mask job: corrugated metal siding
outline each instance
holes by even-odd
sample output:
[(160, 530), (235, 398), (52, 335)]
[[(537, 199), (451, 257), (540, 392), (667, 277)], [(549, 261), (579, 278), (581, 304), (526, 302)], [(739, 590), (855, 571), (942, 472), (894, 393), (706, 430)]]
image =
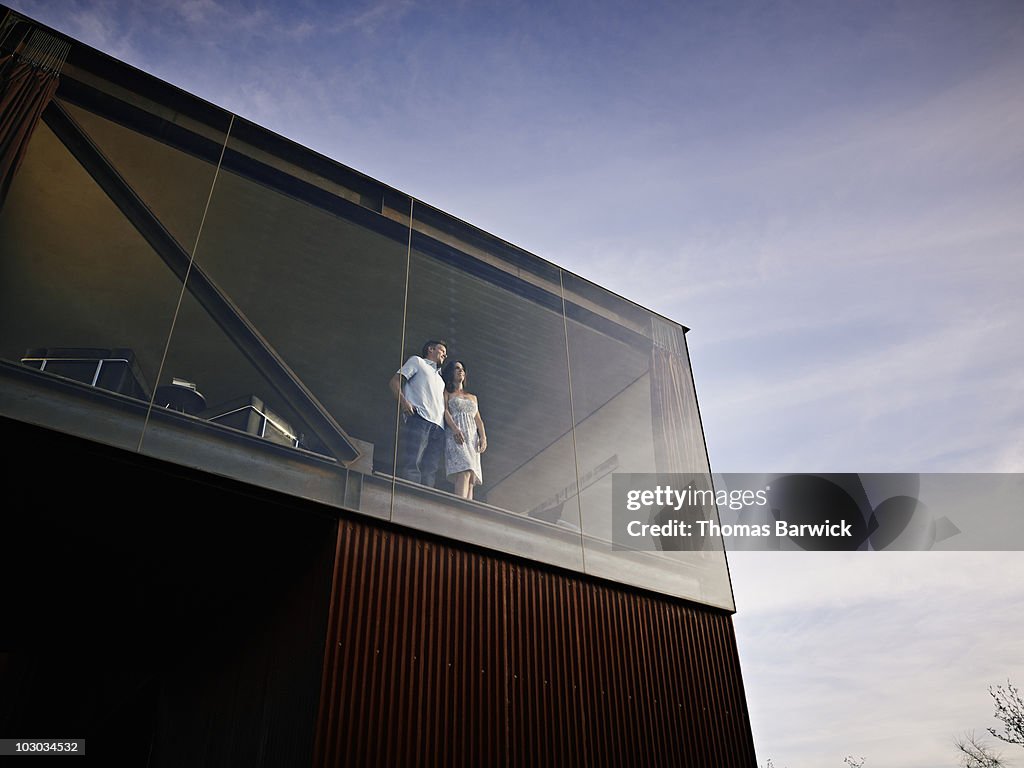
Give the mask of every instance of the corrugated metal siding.
[(314, 765), (320, 766), (466, 765), (692, 766), (754, 768), (755, 759), (730, 616), (677, 601), (354, 521), (339, 523), (338, 550)]

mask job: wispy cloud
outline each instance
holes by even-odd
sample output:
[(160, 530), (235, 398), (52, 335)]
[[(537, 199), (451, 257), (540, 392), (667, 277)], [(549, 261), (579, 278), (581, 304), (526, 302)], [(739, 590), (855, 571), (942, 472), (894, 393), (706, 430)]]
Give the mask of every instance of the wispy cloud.
[[(372, 1), (340, 4), (173, 0), (9, 0), (8, 4), (144, 70), (445, 209), (693, 328), (689, 342), (711, 458), (719, 471), (1024, 471), (1024, 358), (1018, 354), (1024, 287), (1024, 15), (1017, 0), (784, 4), (683, 4), (545, 3)], [(1010, 675), (1021, 681), (1021, 553), (904, 553), (894, 556), (741, 553), (732, 557), (740, 652), (760, 756), (794, 768), (838, 765), (845, 753), (866, 755), (870, 768), (952, 765), (950, 740), (956, 732), (990, 724), (986, 686)]]
[(416, 7), (414, 0), (377, 0), (350, 11), (346, 10), (340, 12), (337, 18), (328, 25), (332, 32), (355, 29), (365, 32), (376, 32), (381, 26), (399, 23), (405, 15)]
[[(759, 741), (759, 756), (793, 768), (839, 765), (844, 754), (864, 755), (877, 768), (926, 768), (953, 764), (952, 738), (961, 732), (994, 724), (987, 687), (1024, 672), (1020, 664), (1016, 614), (1006, 608), (1024, 602), (1018, 553), (736, 553), (730, 557), (739, 612), (736, 619), (747, 696)], [(813, 572), (816, 589), (809, 593), (804, 584)]]
[[(208, 26), (228, 18), (228, 10), (215, 0), (182, 0), (174, 5), (177, 11), (186, 22), (194, 27)], [(245, 23), (245, 16), (239, 20)]]

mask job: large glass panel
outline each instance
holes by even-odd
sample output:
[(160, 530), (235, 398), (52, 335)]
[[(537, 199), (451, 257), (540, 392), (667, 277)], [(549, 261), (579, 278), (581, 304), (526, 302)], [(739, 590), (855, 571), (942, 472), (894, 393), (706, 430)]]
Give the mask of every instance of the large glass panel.
[[(571, 568), (580, 568), (579, 515), (571, 424), (565, 335), (558, 269), (416, 201), (404, 353), (415, 365), (426, 341), (444, 340), (449, 364), (461, 363), (465, 370), (465, 386), (448, 394), (449, 410), (460, 430), (448, 429), (439, 471), (433, 482), (416, 471), (429, 466), (431, 446), (421, 453), (422, 430), (417, 431), (418, 416), (409, 416), (399, 434), (400, 478), (396, 487), (394, 521)], [(479, 413), (488, 444), (476, 467), (476, 417)], [(457, 434), (463, 434), (470, 447), (457, 446)], [(472, 500), (459, 498), (471, 488)]]
[[(586, 572), (730, 609), (734, 607), (721, 542), (707, 537), (684, 538), (647, 536), (626, 545), (613, 531), (613, 480), (615, 474), (662, 473), (666, 481), (710, 489), (710, 478), (682, 328), (578, 277), (564, 273), (564, 280), (576, 447), (581, 489), (580, 497)], [(643, 521), (652, 524), (670, 522), (659, 517)], [(673, 511), (684, 515), (696, 512), (692, 507)], [(699, 514), (716, 515), (713, 505)]]
[(59, 89), (42, 114), (0, 213), (0, 367), (5, 382), (0, 388), (0, 411), (5, 415), (133, 450), (137, 448), (181, 288), (179, 253), (186, 261), (197, 234), (230, 116), (201, 102), (172, 109), (163, 106), (158, 83), (136, 76), (130, 85), (112, 82), (89, 69), (98, 60), (94, 53), (76, 47), (64, 65)]
[(376, 516), (389, 517), (396, 403), (388, 391), (388, 379), (398, 365), (407, 264), (408, 224), (384, 202), (382, 187), (238, 118), (233, 123), (162, 372), (143, 451), (173, 460), (193, 462), (212, 472)]

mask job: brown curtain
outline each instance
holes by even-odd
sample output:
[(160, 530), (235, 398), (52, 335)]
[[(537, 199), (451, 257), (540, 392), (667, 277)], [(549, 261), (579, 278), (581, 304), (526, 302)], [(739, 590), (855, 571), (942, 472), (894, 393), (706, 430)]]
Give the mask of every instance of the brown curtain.
[(2, 206), (15, 175), (26, 151), (30, 139), (44, 109), (51, 99), (58, 86), (57, 72), (33, 64), (27, 59), (15, 54), (0, 55), (0, 206)]
[(681, 327), (656, 318), (652, 318), (651, 398), (656, 468), (659, 473), (707, 473), (707, 458), (685, 343), (684, 332)]

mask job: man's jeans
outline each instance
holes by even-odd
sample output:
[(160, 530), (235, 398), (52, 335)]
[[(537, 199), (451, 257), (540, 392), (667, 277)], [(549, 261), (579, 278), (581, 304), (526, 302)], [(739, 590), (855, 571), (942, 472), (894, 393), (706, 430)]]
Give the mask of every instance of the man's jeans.
[(444, 443), (444, 429), (414, 414), (403, 417), (399, 435), (397, 474), (401, 478), (430, 487), (434, 487), (437, 473), (441, 463)]

